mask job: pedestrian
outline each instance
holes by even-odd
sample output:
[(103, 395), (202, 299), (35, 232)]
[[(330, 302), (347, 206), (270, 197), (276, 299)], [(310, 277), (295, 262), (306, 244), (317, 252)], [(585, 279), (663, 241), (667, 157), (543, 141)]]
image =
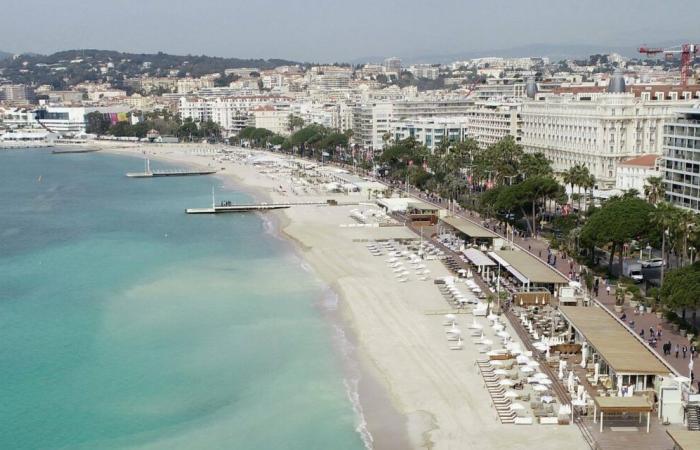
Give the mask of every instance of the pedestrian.
[(542, 250), (539, 250), (538, 255), (541, 260), (542, 254)]
[(663, 353), (664, 355), (668, 355), (669, 351), (667, 342), (666, 344), (665, 342), (663, 345)]
[(572, 260), (570, 263), (570, 269), (572, 272), (574, 267), (574, 263)]
[(644, 338), (644, 329), (642, 328), (640, 332), (640, 337)]
[(696, 356), (696, 354), (695, 356), (697, 349), (696, 351), (696, 347), (693, 343), (690, 348), (691, 356), (694, 360)]
[(684, 360), (686, 357), (687, 351), (687, 349), (688, 351), (687, 346), (684, 345), (682, 348), (683, 358)]
[(611, 289), (610, 285), (607, 285), (606, 288), (607, 295), (610, 295), (611, 291)]
[(654, 337), (652, 336), (654, 336), (654, 331), (653, 327), (650, 326), (649, 331), (650, 336)]
[(532, 250), (531, 245), (532, 244), (528, 244), (528, 251), (531, 251)]
[(675, 354), (676, 360), (679, 356), (679, 344), (676, 344), (675, 349)]

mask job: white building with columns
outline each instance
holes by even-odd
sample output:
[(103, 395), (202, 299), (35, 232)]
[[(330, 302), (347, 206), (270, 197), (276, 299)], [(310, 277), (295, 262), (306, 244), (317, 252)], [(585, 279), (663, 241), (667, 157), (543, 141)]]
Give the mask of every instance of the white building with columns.
[(527, 153), (542, 152), (551, 162), (555, 172), (563, 172), (577, 164), (585, 165), (596, 178), (600, 188), (611, 188), (615, 186), (617, 165), (620, 161), (647, 154), (662, 155), (664, 123), (673, 116), (674, 110), (685, 105), (684, 101), (666, 100), (647, 100), (630, 93), (596, 93), (574, 94), (568, 93), (559, 95), (539, 95), (536, 100), (524, 101), (522, 108), (522, 145)]

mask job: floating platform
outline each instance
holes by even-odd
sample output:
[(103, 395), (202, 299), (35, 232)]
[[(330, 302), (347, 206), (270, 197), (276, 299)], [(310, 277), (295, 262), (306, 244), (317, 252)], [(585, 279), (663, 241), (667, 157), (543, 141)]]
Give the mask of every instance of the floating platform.
[(217, 172), (216, 170), (153, 170), (155, 171), (141, 172), (134, 172), (126, 173), (126, 176), (130, 178), (145, 178), (166, 177), (189, 176), (193, 176), (208, 175), (213, 174)]

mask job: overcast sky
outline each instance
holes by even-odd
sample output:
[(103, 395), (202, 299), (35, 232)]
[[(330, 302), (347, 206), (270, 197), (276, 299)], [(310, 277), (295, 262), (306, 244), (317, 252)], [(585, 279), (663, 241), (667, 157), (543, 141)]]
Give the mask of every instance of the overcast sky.
[(373, 56), (413, 56), (429, 54), (444, 54), (515, 47), (530, 44), (584, 44), (626, 46), (697, 37), (700, 33), (700, 0), (482, 0), (195, 0), (191, 1), (171, 0), (2, 0), (0, 27), (0, 51), (49, 53), (59, 50), (89, 48), (143, 52), (161, 51), (178, 54), (202, 54), (233, 57), (273, 57), (305, 61), (344, 61)]

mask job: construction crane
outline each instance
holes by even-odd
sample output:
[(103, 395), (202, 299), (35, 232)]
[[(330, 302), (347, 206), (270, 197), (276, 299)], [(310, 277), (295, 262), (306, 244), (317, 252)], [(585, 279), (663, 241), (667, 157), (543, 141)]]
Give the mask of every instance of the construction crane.
[(686, 85), (691, 74), (693, 61), (695, 57), (700, 49), (700, 45), (696, 44), (683, 44), (668, 48), (655, 48), (643, 46), (639, 48), (639, 52), (650, 56), (662, 53), (668, 58), (672, 57), (676, 54), (680, 54), (681, 60), (680, 74), (681, 76), (681, 85), (685, 86)]

